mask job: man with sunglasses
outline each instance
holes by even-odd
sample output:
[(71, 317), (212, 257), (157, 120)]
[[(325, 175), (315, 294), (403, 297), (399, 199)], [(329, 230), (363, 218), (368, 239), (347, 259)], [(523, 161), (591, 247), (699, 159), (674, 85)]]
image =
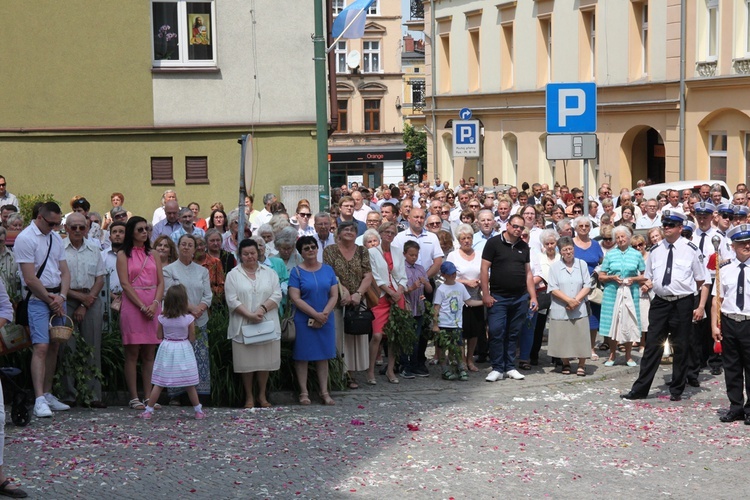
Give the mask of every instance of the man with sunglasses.
[(487, 315), (490, 355), (493, 370), (486, 376), (486, 381), (494, 382), (506, 377), (518, 380), (526, 378), (515, 368), (515, 357), (518, 339), (527, 315), (537, 310), (537, 303), (535, 287), (531, 270), (530, 249), (528, 244), (520, 238), (524, 228), (524, 219), (519, 215), (512, 215), (505, 232), (486, 241), (482, 254), (480, 281), (484, 305), (488, 308)]
[(742, 224), (731, 229), (727, 235), (733, 246), (736, 258), (720, 267), (720, 286), (714, 290), (714, 295), (719, 299), (720, 311), (714, 309), (711, 315), (711, 327), (714, 341), (721, 342), (727, 394), (730, 404), (729, 410), (719, 420), (726, 423), (744, 419), (745, 425), (750, 425), (750, 402), (745, 399), (744, 388), (748, 385), (747, 374), (750, 369), (750, 317), (747, 313), (750, 296), (748, 289), (750, 274), (746, 269), (750, 264), (750, 225)]
[(0, 174), (0, 206), (13, 205), (18, 209), (18, 201), (16, 196), (11, 193), (7, 192), (7, 182), (5, 178)]
[[(688, 380), (697, 380), (701, 367), (708, 365), (712, 375), (720, 375), (722, 371), (722, 357), (713, 352), (713, 342), (709, 319), (712, 311), (712, 301), (708, 299), (705, 303), (705, 312), (706, 318), (696, 322), (693, 329), (694, 337), (691, 344), (693, 350), (688, 375)], [(712, 239), (718, 232), (712, 224), (714, 214), (716, 207), (709, 202), (701, 201), (693, 204), (693, 209), (696, 215), (697, 226), (692, 236), (692, 241), (697, 247), (703, 258), (703, 263), (707, 265), (708, 280), (705, 285), (708, 295), (712, 293), (716, 274), (715, 269), (708, 268), (708, 264), (715, 252)]]
[[(51, 316), (62, 316), (66, 314), (66, 301), (70, 283), (70, 278), (63, 241), (55, 229), (61, 224), (62, 214), (59, 205), (53, 202), (48, 202), (40, 205), (36, 218), (20, 233), (15, 242), (14, 251), (21, 273), (23, 297), (28, 297), (28, 321), (33, 347), (31, 363), (31, 373), (35, 397), (34, 415), (38, 417), (52, 417), (52, 410), (59, 411), (68, 410), (69, 406), (62, 403), (50, 393), (57, 360), (59, 344), (50, 342), (49, 333), (49, 323)], [(44, 266), (41, 274), (37, 278), (37, 273)]]
[[(686, 218), (683, 213), (664, 210), (662, 216), (663, 240), (651, 250), (646, 266), (645, 276), (652, 283), (655, 296), (650, 306), (645, 350), (641, 363), (639, 376), (628, 393), (620, 395), (624, 399), (633, 400), (646, 398), (661, 361), (665, 342), (668, 337), (674, 353), (672, 377), (669, 387), (671, 401), (680, 401), (687, 381), (690, 355), (690, 340), (693, 320), (701, 320), (704, 311), (702, 307), (694, 308), (694, 293), (701, 290), (706, 280), (706, 269), (697, 246), (680, 235)], [(702, 294), (702, 302), (708, 295)]]
[[(100, 293), (104, 285), (104, 276), (107, 272), (101, 254), (101, 250), (98, 245), (85, 237), (87, 226), (86, 219), (80, 214), (74, 213), (67, 216), (65, 226), (68, 237), (64, 242), (67, 264), (70, 271), (70, 284), (67, 303), (67, 315), (72, 318), (81, 336), (80, 341), (88, 344), (92, 350), (92, 358), (87, 361), (87, 366), (101, 368), (101, 342), (103, 318), (103, 304), (100, 298)], [(92, 396), (92, 401), (86, 402), (93, 408), (106, 408), (102, 400), (101, 382), (89, 374), (88, 386)], [(62, 378), (62, 401), (75, 402), (77, 393), (72, 373)], [(72, 355), (76, 349), (76, 340), (73, 338), (61, 347), (60, 360)]]

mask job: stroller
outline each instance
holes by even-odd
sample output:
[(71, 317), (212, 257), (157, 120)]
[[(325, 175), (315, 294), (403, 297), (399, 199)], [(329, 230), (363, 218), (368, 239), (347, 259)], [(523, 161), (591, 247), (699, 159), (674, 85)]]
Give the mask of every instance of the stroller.
[(11, 407), (11, 420), (17, 426), (21, 427), (25, 426), (30, 422), (31, 418), (30, 408), (33, 403), (33, 399), (29, 392), (21, 388), (13, 379), (21, 373), (20, 369), (12, 367), (2, 367), (0, 370), (0, 379), (2, 383), (6, 403), (10, 401)]

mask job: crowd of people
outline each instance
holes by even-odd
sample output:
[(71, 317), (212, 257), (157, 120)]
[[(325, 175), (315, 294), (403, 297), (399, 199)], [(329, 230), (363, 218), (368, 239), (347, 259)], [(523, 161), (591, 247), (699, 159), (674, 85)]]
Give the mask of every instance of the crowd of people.
[[(126, 210), (124, 194), (114, 192), (103, 218), (82, 195), (72, 198), (68, 215), (52, 202), (37, 205), (31, 221), (23, 221), (7, 192), (0, 192), (3, 227), (0, 231), (0, 274), (12, 297), (26, 299), (33, 350), (31, 366), (37, 417), (47, 417), (76, 403), (76, 387), (68, 380), (57, 397), (50, 394), (57, 361), (76, 347), (72, 341), (61, 346), (48, 340), (49, 317), (67, 314), (92, 349), (92, 367), (100, 364), (103, 299), (108, 296), (118, 314), (125, 355), (124, 370), (131, 407), (150, 419), (163, 387), (176, 405), (186, 393), (198, 419), (205, 416), (199, 397), (211, 395), (207, 318), (217, 307), (228, 310), (233, 370), (243, 378), (246, 408), (271, 406), (267, 386), (270, 372), (280, 369), (281, 321), (290, 317), (297, 331), (292, 353), (301, 405), (311, 404), (307, 378), (309, 363), (315, 364), (323, 404), (335, 404), (328, 390), (328, 360), (341, 356), (349, 388), (430, 376), (430, 365), (438, 365), (441, 378), (463, 382), (484, 368), (488, 382), (536, 375), (547, 330), (547, 354), (560, 373), (587, 377), (590, 363), (639, 365), (632, 353), (641, 352), (640, 375), (624, 399), (646, 398), (668, 339), (673, 358), (670, 399), (680, 401), (686, 385), (698, 386), (701, 369), (726, 376), (731, 409), (721, 420), (750, 419), (750, 407), (741, 394), (750, 346), (745, 339), (744, 268), (724, 274), (748, 257), (747, 188), (739, 184), (732, 200), (722, 199), (720, 187), (707, 185), (683, 192), (668, 190), (651, 199), (644, 198), (643, 182), (614, 196), (606, 183), (588, 200), (581, 189), (555, 185), (481, 186), (470, 177), (453, 190), (447, 182), (402, 183), (373, 189), (353, 183), (333, 189), (330, 210), (314, 214), (307, 199), (290, 211), (271, 193), (264, 195), (260, 211), (249, 195), (243, 208), (227, 212), (219, 201), (203, 217), (199, 203), (181, 204), (173, 190), (167, 190), (150, 218), (141, 217), (142, 209)], [(409, 311), (417, 324), (417, 340), (408, 352), (389, 353), (386, 325), (393, 306)], [(346, 314), (364, 308), (373, 313), (368, 336), (346, 331)], [(91, 376), (92, 407), (105, 407), (99, 383)], [(726, 343), (723, 355), (713, 352), (716, 340)], [(430, 340), (435, 347), (433, 356), (426, 356)], [(724, 301), (717, 311), (714, 294)]]

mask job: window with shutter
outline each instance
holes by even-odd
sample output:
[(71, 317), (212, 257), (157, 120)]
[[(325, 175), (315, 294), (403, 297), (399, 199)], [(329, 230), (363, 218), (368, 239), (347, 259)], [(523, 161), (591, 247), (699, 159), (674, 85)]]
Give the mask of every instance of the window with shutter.
[(173, 161), (172, 157), (151, 157), (151, 185), (174, 185), (175, 183), (173, 175)]
[(200, 157), (186, 157), (186, 184), (209, 184), (208, 173), (208, 168), (207, 157), (204, 156)]

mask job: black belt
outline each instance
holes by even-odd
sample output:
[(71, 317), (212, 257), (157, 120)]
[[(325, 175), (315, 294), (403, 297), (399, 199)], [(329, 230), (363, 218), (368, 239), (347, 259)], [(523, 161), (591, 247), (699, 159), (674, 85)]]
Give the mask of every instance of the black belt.
[(672, 302), (694, 296), (694, 294), (686, 294), (684, 295), (677, 295), (661, 296), (657, 295), (656, 297), (669, 302)]
[(72, 288), (69, 290), (74, 291), (80, 293), (86, 294), (90, 293), (90, 289), (88, 288), (84, 288), (76, 289)]
[[(50, 288), (45, 288), (45, 290), (51, 293), (60, 293), (61, 291), (61, 286), (56, 286), (58, 287)], [(27, 287), (25, 287), (26, 290), (30, 292), (31, 290)]]

